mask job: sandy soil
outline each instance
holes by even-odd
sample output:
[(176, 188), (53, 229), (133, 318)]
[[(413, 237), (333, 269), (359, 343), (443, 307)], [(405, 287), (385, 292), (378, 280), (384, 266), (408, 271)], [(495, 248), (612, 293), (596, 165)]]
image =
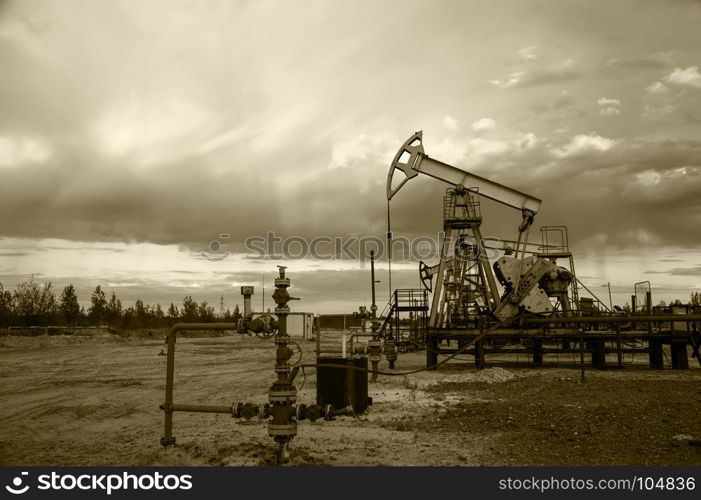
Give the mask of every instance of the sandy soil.
[[(368, 389), (374, 401), (367, 414), (357, 417), (341, 417), (331, 422), (301, 422), (292, 449), (292, 465), (579, 465), (592, 464), (701, 465), (701, 447), (695, 445), (701, 437), (701, 369), (656, 372), (635, 368), (601, 371), (588, 370), (586, 384), (581, 384), (577, 368), (491, 367), (478, 373), (464, 363), (447, 365), (438, 371), (398, 377), (383, 377)], [(173, 420), (177, 446), (162, 448), (158, 442), (162, 434), (165, 363), (163, 338), (126, 338), (106, 334), (94, 336), (0, 337), (0, 465), (270, 465), (274, 449), (264, 421), (238, 421), (225, 415), (176, 413)], [(177, 340), (175, 402), (228, 405), (235, 401), (265, 402), (274, 367), (272, 342), (238, 335)], [(315, 374), (309, 370), (304, 385), (298, 376), (299, 402), (315, 402)], [(396, 371), (423, 367), (423, 352), (401, 355)], [(314, 343), (300, 341), (306, 361), (314, 358)]]

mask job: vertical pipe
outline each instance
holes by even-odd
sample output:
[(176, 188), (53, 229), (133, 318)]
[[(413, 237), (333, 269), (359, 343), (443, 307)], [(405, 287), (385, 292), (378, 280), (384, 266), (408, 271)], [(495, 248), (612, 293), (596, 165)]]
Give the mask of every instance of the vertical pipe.
[(592, 361), (592, 366), (598, 369), (604, 369), (606, 365), (606, 355), (605, 342), (601, 340), (597, 340), (589, 343), (589, 345), (592, 349), (592, 353), (591, 357)]
[(165, 417), (164, 426), (164, 435), (161, 440), (161, 445), (166, 446), (175, 443), (175, 439), (172, 435), (172, 414), (173, 396), (174, 374), (174, 364), (176, 329), (172, 328), (167, 337), (167, 362), (166, 379), (165, 400), (163, 408)]
[(672, 363), (672, 368), (676, 370), (685, 370), (689, 369), (687, 342), (683, 341), (684, 342), (670, 342), (670, 348)]
[[(634, 315), (636, 313), (637, 305), (637, 298), (635, 294), (634, 293), (631, 297), (631, 311)], [(632, 329), (635, 330), (637, 329), (637, 325), (634, 321), (632, 324)]]
[(649, 314), (651, 313), (652, 307), (651, 291), (647, 290), (649, 291), (646, 291), (646, 313)]
[(342, 336), (342, 357), (345, 358), (346, 358), (346, 336), (344, 333)]
[(388, 200), (387, 205), (387, 242), (388, 246), (387, 250), (388, 262), (388, 295), (391, 300), (392, 286), (392, 276), (391, 272), (392, 254), (392, 239), (393, 237), (391, 229), (391, 221), (390, 200)]
[(294, 405), (296, 401), (297, 391), (289, 377), (291, 369), (289, 362), (293, 351), (288, 347), (289, 339), (287, 325), (287, 318), (290, 311), (287, 301), (292, 300), (287, 290), (290, 285), (290, 280), (285, 275), (286, 267), (278, 265), (279, 277), (274, 280), (275, 291), (272, 296), (275, 304), (275, 313), (278, 318), (278, 330), (275, 336), (276, 352), (275, 371), (277, 375), (277, 379), (268, 390), (272, 419), (268, 426), (268, 433), (277, 444), (276, 459), (278, 464), (289, 462), (289, 445), (291, 440), (297, 433), (297, 423), (295, 419)]
[(394, 318), (395, 329), (394, 330), (394, 338), (395, 342), (400, 342), (400, 325), (399, 302), (399, 295), (397, 290), (395, 290), (393, 296), (394, 294), (394, 302), (396, 306)]
[(369, 359), (371, 363), (372, 371), (371, 381), (375, 382), (377, 381), (379, 362), (381, 358), (381, 343), (380, 336), (378, 332), (379, 326), (377, 319), (376, 290), (375, 270), (374, 263), (374, 250), (371, 250), (370, 254), (371, 264), (371, 280), (372, 302), (370, 310), (372, 335), (372, 339), (368, 344), (368, 349)]
[(480, 370), (484, 369), (485, 365), (484, 340), (480, 339), (475, 342), (475, 348), (474, 346), (475, 353), (474, 360), (476, 369)]
[(617, 354), (617, 362), (618, 368), (622, 368), (623, 366), (622, 350), (620, 332), (620, 325), (616, 324), (616, 332)]
[(252, 319), (252, 300), (251, 298), (254, 293), (254, 286), (241, 286), (241, 294), (244, 300), (244, 304), (243, 319), (248, 320)]
[(651, 334), (648, 341), (649, 353), (649, 363), (651, 369), (660, 369), (660, 370), (664, 368), (664, 357), (663, 346), (662, 341), (658, 338), (653, 338)]
[(244, 318), (250, 319), (251, 315), (252, 317), (251, 310), (252, 312), (251, 303), (251, 296), (249, 295), (245, 295), (244, 298)]
[(581, 381), (583, 384), (585, 381), (585, 377), (584, 354), (584, 348), (583, 329), (581, 328), (579, 330), (580, 335), (579, 340), (580, 361)]
[(375, 314), (377, 309), (376, 302), (375, 276), (374, 257), (374, 250), (371, 250), (370, 254), (371, 262), (371, 279), (372, 301), (371, 312), (373, 320), (375, 318)]
[(438, 356), (437, 352), (438, 348), (438, 343), (436, 339), (433, 335), (427, 334), (426, 347), (426, 370), (436, 370), (437, 368)]
[(317, 325), (316, 334), (316, 354), (318, 358), (321, 354), (321, 332), (320, 325)]
[[(559, 298), (563, 313), (564, 317), (568, 317), (572, 316), (572, 311), (570, 305), (569, 298), (567, 292), (564, 292)], [(561, 347), (563, 351), (571, 349), (570, 340), (568, 339), (562, 339), (562, 343)], [(574, 285), (576, 287), (576, 281)]]
[(541, 338), (534, 338), (532, 348), (533, 352), (532, 354), (533, 360), (533, 364), (540, 367), (543, 363), (543, 343)]

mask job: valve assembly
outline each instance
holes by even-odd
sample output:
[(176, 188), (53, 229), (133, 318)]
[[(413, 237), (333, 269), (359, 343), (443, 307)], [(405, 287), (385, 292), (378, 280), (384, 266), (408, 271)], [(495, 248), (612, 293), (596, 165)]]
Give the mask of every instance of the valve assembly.
[[(244, 317), (235, 323), (180, 323), (173, 326), (166, 338), (167, 346), (167, 360), (165, 402), (159, 407), (165, 414), (164, 433), (160, 443), (164, 446), (174, 445), (176, 440), (172, 433), (174, 412), (220, 413), (229, 414), (234, 418), (248, 420), (255, 418), (263, 420), (269, 419), (268, 434), (276, 443), (276, 464), (288, 463), (290, 456), (290, 443), (297, 433), (297, 422), (301, 420), (315, 421), (320, 419), (333, 420), (336, 416), (355, 415), (364, 411), (370, 400), (367, 396), (367, 357), (363, 357), (364, 369), (354, 371), (352, 375), (353, 397), (346, 397), (344, 391), (339, 399), (324, 402), (317, 389), (317, 404), (297, 404), (297, 390), (293, 382), (300, 368), (289, 363), (295, 351), (289, 347), (290, 339), (287, 328), (287, 320), (290, 313), (288, 301), (300, 299), (289, 296), (290, 279), (285, 274), (286, 266), (278, 266), (279, 276), (274, 280), (275, 290), (272, 297), (276, 305), (275, 312), (276, 320), (269, 321), (258, 331), (260, 317), (254, 320), (250, 304), (253, 287), (241, 287), (244, 298)], [(276, 378), (268, 389), (268, 403), (236, 402), (229, 406), (184, 404), (176, 404), (173, 400), (175, 346), (177, 333), (188, 330), (225, 330), (243, 333), (273, 332), (275, 345), (275, 368)], [(327, 377), (333, 377), (334, 366), (325, 366)], [(343, 365), (337, 365), (335, 371), (347, 376)], [(317, 370), (318, 386), (326, 387)], [(332, 384), (333, 391), (337, 391), (337, 386)]]

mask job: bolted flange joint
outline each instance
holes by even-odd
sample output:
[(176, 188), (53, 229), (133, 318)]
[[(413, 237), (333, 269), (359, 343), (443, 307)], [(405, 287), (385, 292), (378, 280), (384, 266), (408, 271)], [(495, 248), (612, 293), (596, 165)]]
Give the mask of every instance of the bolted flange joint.
[(395, 362), (397, 359), (397, 353), (395, 343), (393, 339), (385, 340), (384, 347), (384, 353), (387, 360), (390, 368), (393, 369)]
[(369, 361), (375, 361), (379, 362), (381, 359), (382, 341), (378, 340), (373, 339), (373, 340), (368, 341), (367, 346), (368, 353), (368, 357)]

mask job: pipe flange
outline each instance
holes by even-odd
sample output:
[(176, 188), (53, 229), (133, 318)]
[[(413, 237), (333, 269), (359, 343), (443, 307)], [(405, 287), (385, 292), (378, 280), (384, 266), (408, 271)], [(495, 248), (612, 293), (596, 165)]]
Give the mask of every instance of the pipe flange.
[(291, 387), (288, 389), (272, 389), (274, 388), (269, 389), (269, 397), (297, 397), (297, 391), (295, 387)]
[(328, 404), (324, 406), (324, 420), (328, 421), (333, 420), (333, 406), (330, 404)]
[(275, 338), (275, 341), (276, 345), (286, 345), (290, 342), (291, 338), (288, 334), (283, 335), (278, 332), (278, 333)]
[(305, 417), (305, 411), (307, 407), (305, 404), (301, 404), (296, 407), (296, 411), (295, 416), (297, 420), (303, 420)]
[(295, 404), (297, 400), (296, 396), (269, 396), (269, 402), (272, 403), (284, 403)]
[(268, 426), (268, 435), (272, 437), (277, 436), (295, 436), (297, 433), (297, 422), (293, 421), (287, 424), (274, 424), (270, 423)]
[(297, 396), (297, 391), (295, 387), (292, 387), (288, 389), (269, 389), (269, 402), (274, 403), (295, 403)]

